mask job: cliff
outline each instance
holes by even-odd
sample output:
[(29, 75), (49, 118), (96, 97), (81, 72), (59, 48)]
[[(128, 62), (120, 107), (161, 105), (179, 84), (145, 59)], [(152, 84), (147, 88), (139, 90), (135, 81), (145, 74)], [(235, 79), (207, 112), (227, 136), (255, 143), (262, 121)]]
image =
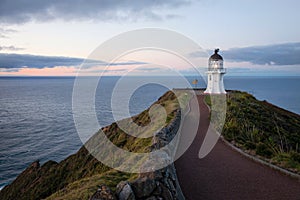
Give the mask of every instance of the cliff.
[[(0, 193), (0, 200), (13, 199), (96, 199), (104, 196), (108, 199), (155, 199), (159, 198), (170, 199), (183, 199), (180, 188), (178, 183), (174, 166), (170, 165), (166, 168), (149, 173), (137, 174), (124, 173), (109, 168), (98, 161), (83, 147), (75, 154), (58, 163), (53, 161), (45, 162), (41, 167), (38, 161), (34, 162), (18, 176), (16, 180), (4, 188)], [(273, 105), (265, 101), (260, 101), (248, 93), (236, 91), (229, 91), (227, 95), (227, 107), (226, 120), (223, 130), (223, 137), (228, 141), (248, 153), (294, 172), (299, 173), (300, 169), (300, 116)], [(126, 134), (114, 123), (102, 129), (109, 139), (116, 145), (130, 151), (139, 152), (148, 152), (154, 148), (159, 148), (169, 142), (178, 127), (179, 120), (178, 115), (178, 102), (173, 93), (169, 91), (160, 98), (155, 104), (159, 104), (165, 107), (167, 111), (167, 119), (165, 123), (165, 127), (152, 138), (143, 139), (130, 136)], [(133, 121), (141, 126), (147, 125), (150, 121), (148, 109), (138, 115), (133, 117)], [(209, 95), (205, 101), (210, 104)]]
[[(35, 199), (89, 199), (99, 188), (99, 186), (104, 184), (110, 188), (115, 192), (117, 184), (123, 181), (132, 181), (138, 179), (138, 174), (132, 174), (120, 172), (110, 168), (104, 165), (93, 157), (84, 146), (77, 152), (59, 163), (52, 161), (48, 161), (41, 166), (38, 160), (34, 162), (15, 179), (12, 183), (1, 190), (0, 195), (0, 200), (11, 199), (22, 199), (26, 200)], [(101, 128), (107, 137), (117, 146), (129, 151), (138, 152), (149, 152), (153, 147), (153, 138), (137, 138), (124, 133), (115, 122), (107, 127)], [(167, 118), (165, 122), (165, 128), (169, 125), (175, 117), (179, 107), (177, 99), (173, 92), (169, 91), (162, 96), (153, 104), (159, 104), (166, 108), (167, 114)], [(141, 126), (145, 126), (150, 123), (150, 118), (148, 114), (149, 108), (138, 115), (131, 118), (133, 121)], [(135, 183), (144, 185), (139, 178)], [(140, 176), (146, 177), (146, 174)]]

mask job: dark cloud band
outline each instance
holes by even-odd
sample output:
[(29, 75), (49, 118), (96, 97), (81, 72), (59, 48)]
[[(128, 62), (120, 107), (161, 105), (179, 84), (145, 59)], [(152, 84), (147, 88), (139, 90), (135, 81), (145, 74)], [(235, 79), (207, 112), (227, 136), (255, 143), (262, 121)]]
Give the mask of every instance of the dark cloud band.
[(82, 58), (63, 57), (49, 56), (44, 56), (24, 54), (8, 54), (0, 53), (0, 68), (5, 69), (17, 69), (26, 67), (27, 68), (36, 68), (40, 69), (48, 67), (48, 68), (52, 68), (58, 66), (78, 66), (85, 62), (85, 66), (86, 68), (96, 66), (107, 66), (108, 64), (112, 66), (129, 65), (138, 65), (147, 64), (143, 62), (131, 61), (126, 62), (108, 63), (103, 61), (93, 60), (86, 60)]
[(287, 43), (285, 44), (280, 44), (264, 46), (260, 46), (240, 48), (235, 48), (224, 51), (223, 54), (226, 59), (238, 62), (243, 62), (243, 61), (261, 65), (300, 65), (300, 43)]
[[(300, 42), (296, 43), (291, 43), (279, 44), (263, 46), (256, 46), (240, 48), (232, 48), (221, 52), (225, 59), (230, 61), (237, 62), (249, 62), (253, 64), (264, 65), (300, 65)], [(192, 57), (205, 57), (206, 55), (201, 52), (193, 52), (189, 55)]]
[(164, 8), (175, 8), (191, 3), (187, 0), (165, 0), (161, 1), (157, 0), (74, 0), (70, 1), (66, 0), (54, 0), (50, 1), (38, 0), (11, 0), (9, 1), (0, 1), (0, 23), (12, 24), (25, 23), (31, 21), (47, 21), (57, 19), (68, 20), (100, 20), (104, 21), (113, 20), (136, 20), (141, 18), (160, 19), (164, 17), (168, 18), (169, 15), (164, 15), (158, 12)]
[(26, 67), (33, 68), (42, 68), (49, 67), (51, 68), (57, 66), (72, 66), (81, 64), (84, 60), (85, 59), (77, 58), (62, 57), (46, 56), (31, 55), (25, 54), (6, 54), (2, 53), (1, 55), (0, 53), (0, 68), (22, 68)]

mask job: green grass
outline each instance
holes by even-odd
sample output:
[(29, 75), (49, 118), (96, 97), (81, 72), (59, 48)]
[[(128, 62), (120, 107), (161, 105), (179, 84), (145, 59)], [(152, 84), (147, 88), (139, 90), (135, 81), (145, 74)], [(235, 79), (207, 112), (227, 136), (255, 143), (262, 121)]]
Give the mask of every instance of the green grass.
[[(251, 154), (257, 155), (264, 159), (277, 165), (300, 174), (300, 150), (299, 146), (300, 142), (300, 116), (275, 106), (265, 101), (259, 101), (249, 94), (244, 92), (232, 91), (227, 94), (227, 107), (226, 118), (222, 133), (225, 139), (236, 144), (239, 147)], [(211, 105), (209, 96), (207, 96), (205, 100), (209, 106)]]
[(114, 192), (114, 190), (119, 182), (125, 180), (130, 180), (137, 176), (133, 174), (124, 173), (113, 170), (110, 170), (106, 172), (101, 174), (97, 174), (93, 176), (88, 178), (84, 178), (77, 181), (71, 183), (62, 189), (56, 192), (47, 198), (45, 199), (48, 200), (63, 200), (68, 199), (77, 200), (88, 199), (96, 192), (98, 187), (102, 184), (104, 184), (111, 188)]

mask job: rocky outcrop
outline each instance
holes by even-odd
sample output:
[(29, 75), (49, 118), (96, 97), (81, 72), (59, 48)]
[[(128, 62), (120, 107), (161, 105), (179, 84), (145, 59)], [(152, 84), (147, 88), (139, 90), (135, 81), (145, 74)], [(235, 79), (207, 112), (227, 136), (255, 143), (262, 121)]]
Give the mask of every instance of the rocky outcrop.
[(117, 185), (116, 192), (118, 194), (118, 198), (121, 199), (134, 200), (136, 199), (135, 195), (133, 191), (130, 183), (126, 181), (123, 181), (121, 182)]
[[(136, 180), (129, 182), (120, 182), (117, 187), (116, 195), (119, 200), (126, 200), (145, 199), (150, 200), (167, 199), (184, 199), (177, 177), (175, 168), (173, 164), (171, 164), (166, 167), (162, 169), (151, 172), (138, 174), (140, 175)], [(153, 144), (152, 146), (153, 150), (157, 150), (161, 148), (170, 143), (170, 142), (175, 136), (180, 126), (181, 116), (180, 112), (178, 111), (175, 117), (168, 126), (164, 128), (155, 134), (153, 138)], [(161, 152), (157, 155), (157, 159), (169, 160), (173, 158), (172, 154), (176, 152), (177, 142), (175, 141), (171, 147), (166, 151)], [(148, 167), (147, 162), (141, 167)]]
[[(118, 198), (121, 200), (136, 199), (184, 199), (178, 182), (175, 169), (173, 165), (171, 165), (163, 169), (155, 171), (150, 173), (142, 174), (135, 180), (130, 183), (128, 183), (122, 188), (118, 194)], [(129, 192), (133, 196), (136, 198), (123, 198), (129, 195), (123, 195)], [(124, 190), (127, 186), (129, 189)]]
[(94, 193), (90, 199), (91, 200), (116, 200), (116, 197), (115, 196), (108, 186), (104, 185), (101, 185), (97, 191), (98, 192)]

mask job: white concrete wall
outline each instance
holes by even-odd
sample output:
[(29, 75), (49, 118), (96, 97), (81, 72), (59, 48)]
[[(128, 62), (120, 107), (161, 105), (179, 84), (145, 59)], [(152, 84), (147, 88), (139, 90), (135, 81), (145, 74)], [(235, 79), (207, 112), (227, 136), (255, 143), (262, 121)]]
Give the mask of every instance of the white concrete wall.
[(223, 70), (220, 70), (216, 71), (208, 71), (207, 73), (208, 77), (207, 84), (207, 88), (204, 93), (217, 94), (225, 94), (226, 92), (224, 86), (223, 79), (223, 75), (224, 77), (225, 71)]

